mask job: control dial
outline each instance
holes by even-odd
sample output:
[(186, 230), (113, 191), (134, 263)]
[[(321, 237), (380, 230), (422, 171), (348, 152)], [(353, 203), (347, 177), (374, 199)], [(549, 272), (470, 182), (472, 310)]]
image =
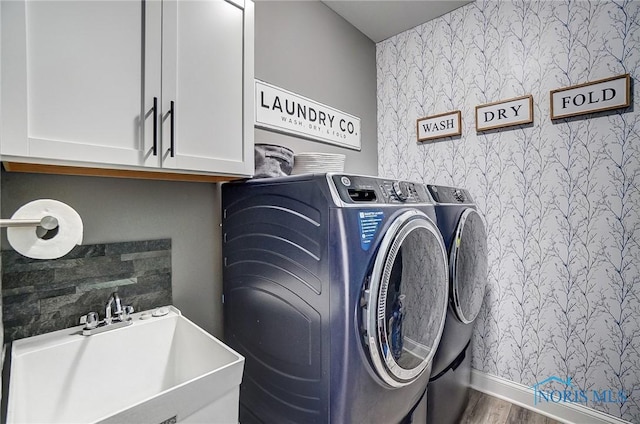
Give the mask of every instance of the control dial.
[(453, 192), (453, 195), (456, 200), (460, 203), (463, 203), (465, 200), (465, 196), (463, 192), (459, 189), (455, 189)]
[(404, 187), (398, 181), (394, 181), (392, 184), (393, 193), (396, 197), (399, 200), (403, 202), (407, 200), (408, 196), (408, 193), (406, 192)]

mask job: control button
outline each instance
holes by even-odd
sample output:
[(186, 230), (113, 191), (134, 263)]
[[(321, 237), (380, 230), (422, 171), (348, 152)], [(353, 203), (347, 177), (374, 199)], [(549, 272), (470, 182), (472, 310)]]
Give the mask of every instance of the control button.
[(457, 189), (456, 188), (453, 192), (453, 195), (456, 200), (461, 203), (462, 203), (465, 201), (465, 197), (463, 192), (461, 190)]
[(397, 199), (404, 202), (408, 197), (407, 193), (404, 190), (402, 186), (399, 181), (394, 181), (392, 184), (393, 193)]

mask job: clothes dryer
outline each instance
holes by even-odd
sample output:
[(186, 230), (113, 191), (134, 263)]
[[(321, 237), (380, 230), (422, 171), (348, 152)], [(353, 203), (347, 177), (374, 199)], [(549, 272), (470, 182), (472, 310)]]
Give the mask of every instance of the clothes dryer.
[(443, 334), (434, 360), (427, 392), (427, 422), (435, 424), (450, 424), (457, 423), (467, 404), (471, 372), (471, 353), (470, 342), (475, 322), (482, 305), (486, 289), (488, 264), (487, 257), (487, 238), (485, 224), (467, 190), (459, 188), (431, 185), (427, 185), (428, 189), (435, 202), (437, 222), (447, 248), (449, 261), (449, 305)]
[(443, 330), (447, 304), (447, 258), (432, 202), (424, 185), (409, 182), (342, 174), (310, 174), (226, 184), (222, 187), (223, 212), (224, 302), (225, 341), (246, 358), (240, 397), (241, 423), (397, 423), (408, 420), (425, 391), (430, 373), (432, 360)]

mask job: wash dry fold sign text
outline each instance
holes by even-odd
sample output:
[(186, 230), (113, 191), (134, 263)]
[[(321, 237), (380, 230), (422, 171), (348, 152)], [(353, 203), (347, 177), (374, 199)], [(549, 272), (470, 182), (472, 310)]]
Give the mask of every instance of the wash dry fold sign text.
[(258, 127), (312, 139), (356, 150), (361, 150), (361, 131), (359, 118), (336, 109), (256, 79), (255, 84), (255, 125)]
[(531, 94), (524, 96), (492, 103), (476, 106), (476, 132), (518, 125), (528, 124), (533, 122), (533, 98)]
[(630, 74), (626, 74), (595, 81), (570, 87), (563, 88), (551, 91), (550, 95), (551, 107), (551, 119), (555, 119), (564, 118), (597, 112), (611, 110), (630, 106)]
[(461, 111), (455, 111), (418, 119), (417, 122), (417, 136), (419, 142), (431, 140), (444, 137), (457, 136), (461, 135)]

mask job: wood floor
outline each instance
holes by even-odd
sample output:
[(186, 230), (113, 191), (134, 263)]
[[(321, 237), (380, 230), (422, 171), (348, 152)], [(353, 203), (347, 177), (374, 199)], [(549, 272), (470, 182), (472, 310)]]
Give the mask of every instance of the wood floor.
[(503, 400), (496, 398), (474, 390), (471, 390), (468, 404), (459, 424), (520, 424), (524, 423), (529, 424), (560, 424), (559, 422)]

